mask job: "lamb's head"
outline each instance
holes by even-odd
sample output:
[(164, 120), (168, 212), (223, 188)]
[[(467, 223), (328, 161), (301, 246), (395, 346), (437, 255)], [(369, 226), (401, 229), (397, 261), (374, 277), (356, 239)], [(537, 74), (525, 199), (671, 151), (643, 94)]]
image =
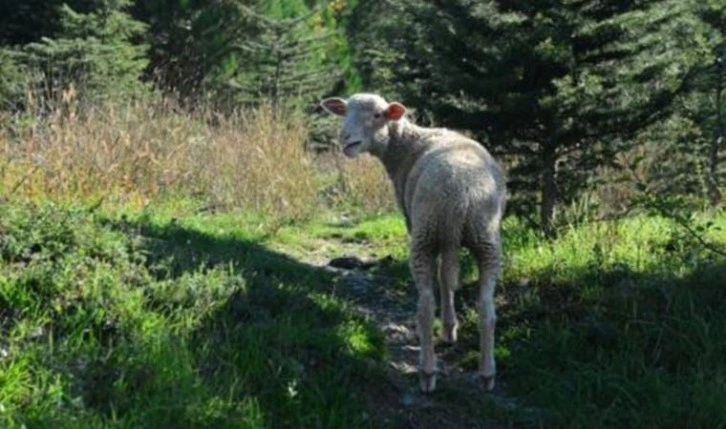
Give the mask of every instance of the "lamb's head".
[(396, 102), (387, 103), (381, 96), (374, 94), (355, 94), (347, 99), (337, 98), (327, 98), (320, 103), (328, 112), (345, 117), (340, 134), (340, 142), (343, 147), (343, 151), (346, 156), (353, 158), (364, 152), (384, 152), (389, 140), (389, 121), (397, 121), (403, 119), (407, 109), (400, 103)]

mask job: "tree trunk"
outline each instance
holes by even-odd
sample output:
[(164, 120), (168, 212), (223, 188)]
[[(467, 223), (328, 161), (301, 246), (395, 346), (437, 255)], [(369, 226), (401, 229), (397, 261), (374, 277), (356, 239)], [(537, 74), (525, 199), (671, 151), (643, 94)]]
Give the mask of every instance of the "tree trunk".
[(555, 209), (557, 195), (556, 172), (556, 159), (555, 146), (550, 144), (544, 144), (542, 150), (541, 196), (540, 219), (541, 227), (546, 237), (551, 238), (555, 235), (554, 225)]
[(707, 182), (710, 203), (714, 207), (720, 203), (722, 196), (719, 187), (718, 173), (719, 155), (719, 149), (724, 140), (726, 131), (724, 127), (722, 107), (723, 80), (724, 64), (726, 58), (722, 55), (717, 58), (717, 79), (715, 107), (716, 111), (716, 120), (715, 135), (711, 147), (709, 159), (709, 176)]

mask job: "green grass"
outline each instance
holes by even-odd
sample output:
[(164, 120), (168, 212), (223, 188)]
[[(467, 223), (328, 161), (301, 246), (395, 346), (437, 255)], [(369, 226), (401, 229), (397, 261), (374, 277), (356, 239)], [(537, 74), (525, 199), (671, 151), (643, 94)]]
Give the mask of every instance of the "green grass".
[[(520, 405), (512, 409), (510, 403), (488, 404), (487, 411), (510, 424), (522, 426), (568, 427), (709, 428), (726, 427), (726, 300), (726, 259), (703, 248), (679, 226), (665, 218), (638, 217), (619, 221), (579, 225), (564, 229), (558, 239), (550, 243), (512, 217), (504, 223), (505, 267), (497, 298), (499, 309), (497, 356), (503, 390)], [(379, 256), (392, 255), (397, 262), (385, 270), (399, 279), (391, 287), (411, 288), (406, 263), (406, 233), (399, 216), (373, 217), (346, 227), (323, 222), (311, 226), (292, 228), (280, 237), (291, 237), (294, 244), (324, 238), (360, 244), (362, 251)], [(464, 367), (474, 371), (477, 360), (477, 338), (474, 287), (463, 287), (457, 305), (464, 316), (460, 341), (444, 358), (457, 360)], [(726, 242), (726, 218), (721, 214), (710, 228), (704, 229), (705, 238), (723, 247)], [(439, 398), (460, 405), (470, 400), (472, 413), (481, 412), (482, 401), (474, 401), (445, 387)], [(465, 283), (472, 282), (476, 273), (468, 256), (463, 271)]]
[[(604, 223), (572, 229), (551, 245), (541, 243), (521, 230), (513, 235), (508, 253), (510, 264), (505, 273), (505, 302), (501, 309), (500, 323), (503, 346), (511, 350), (502, 366), (513, 391), (541, 409), (548, 427), (698, 427), (709, 428), (726, 427), (726, 345), (726, 260), (706, 251), (669, 220), (657, 218), (637, 218), (615, 223)], [(723, 216), (708, 235), (709, 239), (725, 243)]]
[(202, 230), (168, 219), (101, 216), (81, 209), (50, 205), (26, 206), (2, 204), (0, 218), (0, 348), (0, 427), (366, 427), (368, 423), (355, 386), (364, 386), (372, 363), (383, 358), (381, 335), (327, 293), (330, 283), (329, 275), (262, 247), (222, 217), (215, 227)]
[[(382, 333), (333, 292), (335, 276), (301, 261), (317, 253), (321, 259), (348, 254), (391, 259), (376, 272), (393, 280), (390, 286), (412, 295), (406, 260), (406, 230), (398, 214), (345, 219), (332, 212), (309, 223), (268, 224), (264, 217), (247, 214), (197, 214), (189, 207), (148, 208), (141, 211), (95, 211), (75, 205), (1, 203), (0, 208), (0, 427), (229, 427), (233, 428), (290, 427), (360, 428), (381, 426), (375, 419), (376, 396), (385, 389), (383, 374), (386, 356)], [(622, 221), (581, 225), (564, 230), (558, 239), (549, 243), (511, 217), (504, 224), (506, 270), (497, 297), (499, 315), (497, 344), (500, 390), (494, 394), (476, 393), (442, 379), (429, 411), (450, 406), (515, 427), (726, 428), (726, 260), (705, 250), (667, 219), (639, 217)], [(443, 358), (474, 370), (476, 362), (475, 288), (465, 286), (456, 298), (462, 321), (461, 339)], [(720, 217), (706, 235), (713, 242), (726, 243), (726, 218)], [(465, 257), (464, 280), (470, 283), (475, 272)]]

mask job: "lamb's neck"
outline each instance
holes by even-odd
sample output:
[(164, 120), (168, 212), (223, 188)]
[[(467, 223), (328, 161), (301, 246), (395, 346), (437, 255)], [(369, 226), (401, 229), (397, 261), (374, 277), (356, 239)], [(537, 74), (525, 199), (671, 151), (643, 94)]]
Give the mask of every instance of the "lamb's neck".
[(380, 159), (393, 183), (395, 192), (400, 204), (403, 204), (403, 199), (405, 192), (406, 181), (412, 168), (417, 160), (427, 148), (429, 143), (424, 137), (430, 131), (426, 128), (417, 126), (404, 119), (393, 124), (389, 125), (389, 141), (384, 150), (373, 154)]

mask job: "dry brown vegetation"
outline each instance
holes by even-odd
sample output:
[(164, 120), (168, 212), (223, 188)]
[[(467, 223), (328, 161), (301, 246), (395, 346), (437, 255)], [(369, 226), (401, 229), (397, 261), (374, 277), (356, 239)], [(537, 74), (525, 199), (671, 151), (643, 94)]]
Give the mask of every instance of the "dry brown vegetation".
[(185, 113), (168, 102), (139, 103), (123, 107), (93, 108), (78, 114), (65, 102), (45, 117), (22, 115), (2, 118), (0, 134), (0, 194), (33, 199), (54, 198), (139, 206), (170, 198), (188, 197), (205, 205), (228, 210), (246, 210), (286, 219), (303, 219), (309, 217), (327, 203), (339, 204), (345, 202), (368, 211), (386, 211), (394, 207), (390, 186), (381, 167), (371, 159), (345, 160), (336, 152), (317, 157), (305, 150), (307, 131), (304, 116), (288, 113), (275, 114), (268, 105), (224, 116), (208, 111)]

